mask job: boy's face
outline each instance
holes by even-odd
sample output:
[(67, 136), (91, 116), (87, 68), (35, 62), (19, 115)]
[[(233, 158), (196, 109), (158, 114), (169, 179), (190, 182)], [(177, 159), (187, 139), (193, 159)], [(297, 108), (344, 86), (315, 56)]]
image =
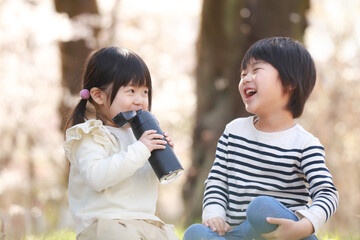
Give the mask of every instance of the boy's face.
[(260, 117), (265, 117), (286, 111), (286, 107), (289, 101), (289, 93), (284, 91), (277, 69), (270, 64), (262, 60), (251, 59), (246, 68), (241, 73), (241, 79), (238, 88), (247, 111)]

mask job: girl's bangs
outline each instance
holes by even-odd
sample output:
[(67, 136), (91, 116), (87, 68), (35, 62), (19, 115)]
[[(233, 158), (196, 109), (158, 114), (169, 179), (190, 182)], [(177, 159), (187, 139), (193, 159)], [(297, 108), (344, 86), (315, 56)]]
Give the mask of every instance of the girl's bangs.
[(151, 80), (150, 80), (148, 75), (144, 73), (140, 72), (136, 73), (131, 79), (128, 84), (135, 86), (144, 86), (151, 87)]

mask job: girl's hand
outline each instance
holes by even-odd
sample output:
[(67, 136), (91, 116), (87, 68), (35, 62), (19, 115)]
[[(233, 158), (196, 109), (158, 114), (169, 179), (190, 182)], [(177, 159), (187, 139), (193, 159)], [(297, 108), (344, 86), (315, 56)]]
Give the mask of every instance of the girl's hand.
[(266, 220), (270, 223), (279, 225), (279, 227), (274, 231), (266, 234), (262, 234), (262, 236), (268, 240), (286, 240), (290, 239), (297, 240), (305, 238), (311, 235), (314, 231), (312, 223), (306, 218), (303, 218), (299, 221), (294, 221), (289, 219), (273, 218), (268, 217)]
[(167, 132), (163, 132), (164, 135), (166, 140), (170, 146), (170, 147), (174, 149), (174, 144), (171, 138), (169, 137)]
[(139, 140), (140, 141), (148, 148), (150, 152), (151, 152), (156, 149), (165, 149), (165, 146), (167, 142), (164, 140), (164, 136), (156, 133), (156, 130), (146, 130), (142, 135)]
[(212, 231), (217, 232), (219, 236), (223, 236), (227, 232), (231, 229), (230, 228), (229, 224), (225, 222), (225, 220), (221, 217), (214, 217), (202, 222), (202, 224), (206, 226), (211, 228)]

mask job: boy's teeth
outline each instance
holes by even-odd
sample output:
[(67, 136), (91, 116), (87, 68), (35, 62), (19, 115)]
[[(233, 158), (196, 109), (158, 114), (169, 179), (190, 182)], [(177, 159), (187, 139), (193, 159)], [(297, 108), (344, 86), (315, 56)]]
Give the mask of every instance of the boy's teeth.
[(252, 89), (248, 89), (250, 90), (246, 90), (246, 94), (248, 95), (252, 95), (256, 93), (256, 90)]

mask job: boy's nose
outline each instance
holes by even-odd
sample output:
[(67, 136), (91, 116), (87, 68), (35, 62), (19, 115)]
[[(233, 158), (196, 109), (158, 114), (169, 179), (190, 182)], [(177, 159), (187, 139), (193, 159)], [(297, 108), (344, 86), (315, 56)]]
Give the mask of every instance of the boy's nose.
[(253, 79), (252, 78), (251, 74), (247, 74), (247, 75), (243, 77), (243, 81), (244, 83), (249, 82)]

